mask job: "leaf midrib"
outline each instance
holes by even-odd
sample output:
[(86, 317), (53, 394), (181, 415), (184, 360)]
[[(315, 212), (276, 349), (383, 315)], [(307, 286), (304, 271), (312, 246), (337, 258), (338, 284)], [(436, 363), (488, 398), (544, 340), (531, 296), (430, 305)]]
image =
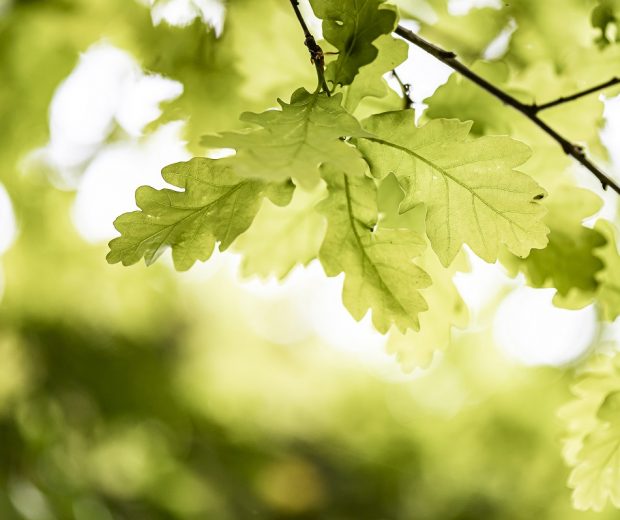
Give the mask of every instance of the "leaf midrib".
[(163, 232), (167, 230), (166, 234), (160, 242), (159, 242), (155, 251), (157, 251), (164, 243), (177, 226), (181, 225), (185, 221), (210, 209), (243, 187), (248, 181), (243, 181), (224, 193), (222, 196), (206, 205), (191, 212), (180, 220), (149, 235), (136, 244), (122, 249), (120, 249), (120, 254), (130, 251), (136, 252), (144, 243), (152, 239)]
[(453, 176), (441, 167), (425, 157), (408, 148), (378, 137), (362, 137), (360, 138), (386, 145), (404, 152), (423, 162), (467, 191), (474, 197), (481, 201), (484, 205), (495, 213), (501, 218), (510, 224), (514, 225), (527, 234), (528, 230), (517, 223), (507, 218), (502, 211), (500, 211), (479, 195), (475, 190), (475, 188), (470, 187)]
[(356, 227), (356, 221), (351, 202), (350, 185), (346, 174), (343, 174), (344, 181), (345, 195), (347, 206), (347, 211), (349, 220), (354, 237), (364, 257), (372, 267), (376, 273), (381, 285), (384, 289), (398, 305), (406, 316), (409, 318), (409, 314), (403, 305), (383, 279), (375, 264), (366, 253), (366, 251)]

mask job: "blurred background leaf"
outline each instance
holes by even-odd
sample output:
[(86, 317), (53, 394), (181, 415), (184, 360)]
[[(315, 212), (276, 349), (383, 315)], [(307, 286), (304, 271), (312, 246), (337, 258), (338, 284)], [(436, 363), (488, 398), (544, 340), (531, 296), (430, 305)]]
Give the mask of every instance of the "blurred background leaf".
[[(484, 300), (484, 285), (473, 267), (474, 292), (458, 282), (475, 324), (467, 333), (451, 330), (440, 318), (436, 337), (412, 339), (400, 356), (431, 368), (404, 375), (394, 358), (384, 353), (385, 339), (371, 333), (368, 322), (354, 323), (339, 304), (341, 280), (325, 280), (316, 262), (293, 270), (282, 282), (239, 279), (239, 257), (217, 254), (211, 263), (179, 276), (166, 264), (120, 268), (106, 264), (104, 239), (117, 209), (104, 204), (131, 204), (132, 187), (157, 177), (162, 165), (200, 152), (198, 136), (239, 127), (239, 112), (264, 110), (298, 86), (313, 87), (315, 79), (300, 32), (284, 1), (229, 0), (220, 33), (198, 16), (180, 28), (163, 21), (156, 26), (149, 6), (130, 0), (6, 0), (0, 3), (0, 179), (2, 183), (0, 234), (3, 295), (0, 304), (0, 519), (14, 520), (300, 519), (361, 520), (597, 519), (618, 517), (611, 508), (600, 514), (574, 511), (566, 483), (569, 473), (559, 451), (564, 426), (556, 417), (556, 410), (568, 397), (573, 368), (525, 368), (494, 347), (493, 321), (488, 314), (514, 286), (503, 273), (503, 285)], [(579, 17), (573, 44), (591, 42), (585, 2), (565, 3), (516, 2), (492, 18), (487, 9), (450, 20), (446, 2), (431, 2), (452, 32), (466, 26), (471, 37), (460, 40), (467, 59), (475, 60), (512, 15), (522, 19), (505, 66), (476, 65), (499, 83), (516, 77), (529, 93), (554, 74), (517, 74), (531, 58), (525, 42), (532, 40), (537, 56), (569, 68), (569, 56), (552, 43), (566, 40), (565, 30)], [(110, 85), (119, 89), (119, 103), (103, 115), (93, 111), (99, 100), (93, 90), (79, 101), (71, 94), (78, 131), (66, 137), (67, 120), (53, 115), (59, 87), (93, 57), (92, 51), (109, 51), (128, 67)], [(454, 78), (436, 96), (437, 115), (460, 116), (450, 102), (458, 92), (463, 110), (475, 105), (501, 113)], [(132, 126), (121, 115), (121, 104), (140, 101), (135, 84), (161, 85), (156, 78), (169, 80), (167, 94), (155, 93), (147, 115)], [(313, 239), (279, 255), (273, 274), (284, 278), (292, 262), (308, 263), (315, 254), (321, 222), (307, 222)], [(46, 161), (42, 152), (62, 143), (86, 142), (84, 156), (68, 169)], [(501, 117), (477, 119), (475, 130), (484, 134), (496, 120), (496, 131), (530, 132)], [(446, 290), (459, 325), (465, 318), (457, 292), (447, 281)], [(267, 267), (248, 260), (243, 273), (269, 275)], [(101, 115), (101, 136), (88, 143), (83, 134), (94, 125)], [(249, 234), (239, 247), (251, 251), (266, 246)], [(455, 44), (430, 27), (423, 29), (439, 43)], [(300, 219), (314, 197), (298, 198)], [(451, 331), (452, 344), (445, 354), (432, 356), (434, 348), (443, 348)], [(542, 18), (550, 23), (550, 33), (534, 34)], [(588, 407), (581, 432), (588, 432), (593, 420)], [(595, 145), (596, 136), (583, 130), (583, 139)], [(423, 215), (409, 214), (412, 230)], [(398, 217), (385, 210), (384, 223)], [(540, 178), (554, 177), (533, 166)], [(276, 210), (265, 203), (259, 215)]]

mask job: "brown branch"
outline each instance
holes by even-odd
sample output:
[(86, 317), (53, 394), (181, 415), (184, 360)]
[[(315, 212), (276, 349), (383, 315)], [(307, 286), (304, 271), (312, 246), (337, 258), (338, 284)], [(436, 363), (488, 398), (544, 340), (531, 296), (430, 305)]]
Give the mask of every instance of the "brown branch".
[(561, 105), (562, 104), (570, 102), (612, 86), (620, 84), (620, 78), (614, 77), (606, 82), (568, 96), (563, 96), (557, 99), (540, 105), (536, 104), (528, 105), (537, 112)]
[(515, 109), (528, 118), (542, 130), (558, 143), (565, 153), (572, 157), (590, 171), (601, 183), (604, 189), (611, 188), (620, 195), (620, 186), (606, 174), (588, 158), (583, 147), (569, 141), (538, 117), (540, 107), (525, 104), (481, 77), (459, 61), (456, 54), (445, 50), (423, 39), (413, 32), (399, 25), (394, 32), (411, 43), (421, 48), (500, 100), (505, 104)]
[(299, 4), (298, 0), (289, 0), (304, 33), (305, 38), (304, 43), (310, 54), (311, 61), (315, 66), (317, 73), (319, 88), (323, 90), (329, 97), (331, 94), (324, 75), (324, 54), (320, 46), (316, 42), (315, 38), (310, 31), (299, 9)]

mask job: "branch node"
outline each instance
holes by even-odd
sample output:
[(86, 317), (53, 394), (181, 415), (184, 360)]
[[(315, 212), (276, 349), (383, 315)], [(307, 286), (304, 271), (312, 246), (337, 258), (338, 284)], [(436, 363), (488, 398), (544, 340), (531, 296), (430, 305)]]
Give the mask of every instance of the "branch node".
[(447, 60), (456, 59), (457, 57), (456, 53), (449, 51), (441, 50), (440, 52), (441, 58)]
[(324, 54), (321, 47), (317, 44), (315, 38), (311, 34), (307, 34), (304, 43), (308, 49), (310, 54), (311, 62), (319, 65), (324, 66)]
[(571, 102), (586, 96), (600, 91), (612, 86), (620, 84), (620, 78), (615, 77), (605, 82), (567, 96), (562, 96), (554, 100), (537, 106), (537, 112), (558, 106), (566, 103)]
[(322, 89), (329, 97), (331, 94), (324, 75), (324, 54), (320, 46), (316, 42), (315, 38), (310, 31), (300, 11), (298, 0), (289, 0), (302, 29), (305, 37), (304, 44), (307, 47), (310, 54), (311, 62), (315, 65), (318, 81), (317, 91)]

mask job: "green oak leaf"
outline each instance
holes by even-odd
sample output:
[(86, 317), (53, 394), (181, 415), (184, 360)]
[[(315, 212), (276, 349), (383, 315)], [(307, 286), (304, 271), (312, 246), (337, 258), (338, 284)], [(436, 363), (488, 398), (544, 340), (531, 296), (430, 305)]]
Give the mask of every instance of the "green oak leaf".
[(434, 120), (421, 127), (415, 125), (412, 110), (405, 110), (376, 115), (364, 120), (363, 127), (377, 137), (358, 139), (358, 146), (369, 162), (373, 175), (381, 179), (392, 172), (399, 179), (406, 193), (400, 209), (404, 213), (422, 202), (427, 208), (426, 230), (433, 248), (444, 266), (448, 266), (466, 243), (476, 254), (488, 262), (496, 261), (502, 243), (514, 254), (524, 257), (534, 248), (543, 248), (547, 243), (547, 228), (542, 221), (546, 210), (540, 203), (547, 193), (530, 177), (513, 169), (529, 159), (530, 151), (526, 145), (505, 136), (487, 136), (472, 140), (466, 140), (472, 123), (455, 120)]
[(532, 251), (528, 257), (523, 259), (507, 254), (502, 261), (513, 277), (519, 272), (524, 273), (529, 284), (534, 287), (553, 287), (558, 289), (553, 301), (558, 307), (579, 308), (590, 304), (599, 286), (596, 275), (605, 266), (595, 251), (606, 243), (605, 236), (600, 232), (582, 225), (583, 220), (597, 213), (602, 208), (602, 200), (590, 190), (564, 186), (555, 190), (546, 202), (548, 212), (544, 221), (550, 229), (549, 243), (546, 248)]
[(567, 434), (564, 439), (563, 454), (568, 464), (573, 468), (569, 477), (569, 485), (573, 490), (572, 498), (575, 509), (601, 511), (610, 500), (616, 507), (620, 507), (620, 358), (617, 353), (614, 357), (599, 355), (590, 360), (572, 388), (575, 399), (561, 408), (559, 414), (566, 424)]
[(302, 186), (314, 188), (320, 179), (318, 167), (322, 164), (329, 164), (349, 173), (364, 172), (365, 164), (358, 151), (340, 138), (366, 135), (358, 121), (341, 107), (342, 95), (338, 94), (330, 97), (320, 92), (310, 93), (301, 87), (292, 94), (290, 105), (279, 99), (282, 110), (269, 110), (259, 114), (245, 113), (240, 117), (244, 121), (258, 125), (263, 128), (242, 133), (227, 132), (220, 135), (203, 137), (202, 144), (209, 147), (234, 148), (237, 152), (235, 159), (235, 172), (245, 177), (259, 177), (273, 181), (282, 181), (292, 177)]
[(604, 269), (598, 272), (597, 276), (597, 280), (600, 284), (598, 289), (597, 300), (602, 312), (603, 318), (608, 321), (614, 321), (620, 314), (620, 255), (617, 244), (617, 233), (612, 224), (604, 220), (599, 220), (595, 228), (598, 231), (607, 239), (607, 244), (603, 247), (599, 248), (595, 253), (604, 265)]
[(290, 204), (285, 207), (279, 207), (267, 201), (264, 202), (250, 229), (236, 240), (234, 249), (243, 254), (242, 271), (244, 276), (258, 275), (264, 279), (272, 275), (281, 280), (297, 265), (306, 265), (317, 256), (325, 234), (325, 218), (315, 210), (317, 203), (324, 198), (325, 190), (322, 185), (310, 192), (297, 188)]
[(406, 229), (387, 229), (377, 228), (378, 213), (377, 208), (377, 191), (373, 180), (365, 177), (352, 177), (332, 169), (325, 169), (324, 176), (328, 186), (329, 196), (320, 204), (319, 209), (327, 218), (328, 224), (326, 236), (319, 253), (319, 258), (327, 275), (331, 277), (344, 273), (343, 302), (355, 320), (360, 320), (371, 308), (373, 325), (382, 333), (386, 333), (393, 323), (403, 332), (409, 329), (419, 329), (419, 314), (427, 309), (427, 304), (419, 291), (432, 283), (430, 277), (412, 261), (426, 249), (422, 235)]
[[(574, 182), (570, 169), (572, 162), (553, 139), (543, 133), (527, 118), (516, 117), (513, 109), (504, 105), (496, 98), (470, 81), (457, 74), (452, 74), (447, 82), (425, 101), (430, 107), (421, 119), (454, 118), (465, 121), (472, 120), (473, 124), (470, 136), (497, 135), (508, 135), (527, 144), (532, 150), (532, 157), (523, 168), (523, 172), (531, 176), (551, 192), (557, 186)], [(545, 102), (582, 88), (569, 78), (564, 78), (549, 70), (547, 64), (538, 64), (521, 72), (512, 72), (505, 63), (478, 61), (472, 65), (473, 70), (492, 83), (503, 89), (524, 103)], [(586, 141), (595, 153), (602, 153), (596, 125), (580, 125), (578, 129), (573, 122), (586, 117), (589, 121), (592, 114), (597, 119), (601, 113), (602, 104), (593, 96), (544, 112), (544, 119), (556, 125), (573, 138)]]
[(275, 203), (283, 205), (289, 203), (293, 190), (292, 183), (276, 185), (255, 179), (245, 179), (237, 176), (228, 160), (214, 160), (202, 158), (195, 158), (187, 162), (173, 164), (163, 168), (162, 177), (170, 184), (185, 191), (167, 189), (157, 190), (147, 186), (140, 187), (136, 192), (136, 201), (140, 210), (124, 214), (117, 218), (114, 224), (121, 236), (112, 240), (107, 258), (109, 263), (136, 264), (143, 256), (147, 265), (152, 264), (166, 249), (171, 248), (175, 267), (179, 270), (188, 270), (197, 261), (205, 261), (210, 257), (217, 241), (221, 251), (227, 249), (235, 239), (251, 225), (265, 195)]
[(367, 97), (383, 98), (389, 93), (389, 87), (383, 76), (386, 73), (394, 69), (408, 58), (408, 45), (402, 40), (396, 39), (390, 35), (382, 35), (377, 39), (375, 44), (378, 49), (378, 57), (371, 63), (362, 67), (352, 84), (346, 89), (344, 105), (349, 112), (353, 113), (360, 101)]
[(389, 34), (394, 30), (398, 16), (395, 7), (384, 4), (384, 0), (309, 0), (316, 16), (323, 20), (323, 35), (326, 41), (333, 45), (338, 51), (337, 59), (328, 64), (325, 75), (326, 79), (336, 85), (348, 85), (352, 83), (360, 68), (371, 63), (377, 58), (378, 50), (372, 43), (382, 35)]

